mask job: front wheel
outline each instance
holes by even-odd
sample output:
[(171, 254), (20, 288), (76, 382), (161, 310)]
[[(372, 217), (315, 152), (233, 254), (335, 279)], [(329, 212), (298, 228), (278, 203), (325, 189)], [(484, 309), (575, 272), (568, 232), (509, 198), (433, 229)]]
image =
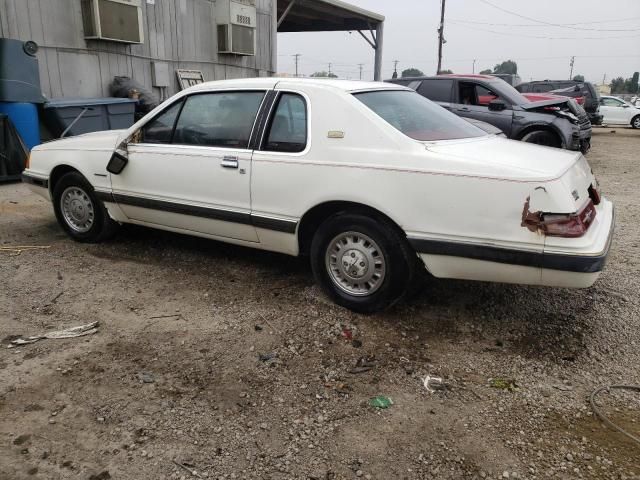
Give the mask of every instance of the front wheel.
[(68, 172), (55, 185), (53, 191), (53, 201), (54, 209), (58, 222), (70, 237), (79, 242), (98, 242), (106, 239), (113, 235), (118, 227), (118, 223), (111, 219), (104, 205), (96, 196), (92, 187), (86, 179), (78, 172)]
[(640, 115), (636, 115), (631, 121), (631, 124), (632, 128), (636, 129), (640, 129)]
[(550, 147), (561, 148), (562, 144), (558, 136), (551, 132), (543, 130), (537, 130), (532, 132), (527, 133), (521, 140), (524, 142), (536, 144)]
[(319, 228), (312, 241), (311, 250), (311, 264), (315, 278), (327, 294), (338, 304), (356, 312), (371, 313), (384, 309), (400, 299), (414, 280), (417, 259), (406, 239), (397, 228), (384, 218), (373, 218), (364, 214), (343, 212), (334, 215), (326, 220)]

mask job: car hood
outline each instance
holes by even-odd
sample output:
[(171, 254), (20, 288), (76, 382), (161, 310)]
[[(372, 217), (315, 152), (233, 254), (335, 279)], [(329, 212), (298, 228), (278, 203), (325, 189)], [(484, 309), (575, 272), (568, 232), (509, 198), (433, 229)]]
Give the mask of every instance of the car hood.
[(51, 141), (35, 147), (38, 150), (114, 150), (119, 138), (123, 135), (126, 130), (112, 130), (104, 131), (94, 132), (68, 138)]
[(556, 148), (548, 147), (493, 136), (463, 141), (455, 141), (435, 142), (425, 145), (429, 151), (439, 155), (445, 162), (448, 158), (451, 168), (473, 175), (495, 178), (531, 181), (556, 179), (560, 177), (576, 163), (583, 156), (578, 152), (573, 152)]
[(566, 103), (570, 100), (568, 97), (559, 96), (553, 99), (549, 98), (544, 100), (532, 101), (519, 105), (522, 109), (527, 110), (533, 110), (537, 108), (548, 106), (552, 106), (556, 105), (558, 106), (562, 105)]

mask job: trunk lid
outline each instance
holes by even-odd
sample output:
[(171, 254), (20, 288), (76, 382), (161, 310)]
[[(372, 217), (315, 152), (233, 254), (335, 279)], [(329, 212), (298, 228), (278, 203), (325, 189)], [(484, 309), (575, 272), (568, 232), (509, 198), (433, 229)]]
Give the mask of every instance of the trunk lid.
[(580, 153), (554, 148), (541, 146), (494, 136), (489, 138), (474, 139), (465, 141), (449, 141), (426, 143), (426, 148), (430, 151), (441, 155), (448, 160), (448, 165), (452, 166), (451, 159), (466, 164), (466, 170), (485, 176), (530, 180), (546, 180), (557, 179), (570, 169), (575, 162), (581, 157)]
[(584, 156), (580, 156), (579, 160), (570, 168), (566, 172), (561, 178), (562, 183), (572, 195), (573, 201), (574, 211), (578, 211), (590, 197), (589, 191), (591, 186), (597, 187), (597, 183), (595, 178), (587, 161)]

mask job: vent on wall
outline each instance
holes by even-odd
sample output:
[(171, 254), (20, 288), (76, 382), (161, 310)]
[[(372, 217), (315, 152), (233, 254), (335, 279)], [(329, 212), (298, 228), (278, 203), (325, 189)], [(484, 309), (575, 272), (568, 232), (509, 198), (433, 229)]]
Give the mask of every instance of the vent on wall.
[(217, 36), (218, 40), (218, 52), (240, 55), (255, 55), (256, 45), (256, 27), (257, 17), (255, 4), (255, 0), (217, 0), (216, 5)]
[(142, 12), (140, 0), (81, 0), (84, 31), (85, 38), (105, 40), (128, 43), (143, 43), (144, 39), (142, 20)]

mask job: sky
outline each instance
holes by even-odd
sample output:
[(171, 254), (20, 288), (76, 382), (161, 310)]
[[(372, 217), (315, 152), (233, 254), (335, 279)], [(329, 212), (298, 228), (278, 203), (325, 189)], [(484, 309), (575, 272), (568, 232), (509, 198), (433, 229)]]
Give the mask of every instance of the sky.
[[(614, 77), (629, 77), (640, 68), (640, 0), (456, 0), (446, 0), (443, 61), (443, 69), (450, 69), (457, 73), (472, 73), (475, 60), (475, 73), (508, 59), (517, 61), (519, 74), (523, 81), (547, 79), (564, 79), (569, 77), (571, 56), (575, 56), (573, 75), (580, 74), (593, 83), (601, 83), (606, 74), (606, 84)], [(383, 60), (383, 78), (390, 78), (394, 69), (394, 60), (398, 60), (398, 72), (413, 66), (428, 74), (435, 74), (437, 63), (437, 31), (440, 14), (440, 0), (346, 0), (352, 4), (385, 16)], [(359, 64), (363, 64), (363, 80), (373, 79), (374, 51), (357, 32), (315, 32), (311, 33), (278, 33), (278, 73), (295, 73), (294, 54), (300, 54), (299, 73), (306, 75), (327, 69), (331, 61), (331, 71), (344, 78), (359, 78)]]

